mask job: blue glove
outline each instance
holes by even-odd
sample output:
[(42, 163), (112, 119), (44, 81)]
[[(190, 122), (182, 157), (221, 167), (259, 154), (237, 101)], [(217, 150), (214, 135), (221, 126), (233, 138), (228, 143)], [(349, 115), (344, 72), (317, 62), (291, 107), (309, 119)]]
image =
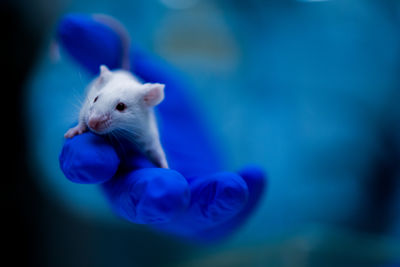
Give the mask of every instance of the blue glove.
[[(156, 110), (162, 144), (167, 157), (170, 169), (157, 168), (131, 145), (126, 143), (116, 143), (106, 137), (87, 132), (66, 140), (59, 158), (61, 168), (67, 178), (75, 183), (101, 184), (113, 210), (119, 215), (134, 223), (151, 225), (153, 229), (178, 236), (197, 240), (212, 241), (226, 237), (241, 225), (254, 209), (262, 196), (266, 182), (262, 170), (255, 166), (249, 166), (236, 173), (232, 172), (221, 172), (223, 167), (214, 142), (194, 102), (188, 95), (190, 87), (181, 75), (162, 60), (149, 55), (135, 47), (131, 47), (130, 59), (132, 72), (146, 82), (157, 82), (165, 84), (165, 98)], [(59, 44), (92, 75), (98, 74), (99, 66), (105, 63), (111, 70), (121, 67), (122, 49), (121, 38), (112, 28), (88, 15), (69, 14), (62, 19), (57, 30)]]

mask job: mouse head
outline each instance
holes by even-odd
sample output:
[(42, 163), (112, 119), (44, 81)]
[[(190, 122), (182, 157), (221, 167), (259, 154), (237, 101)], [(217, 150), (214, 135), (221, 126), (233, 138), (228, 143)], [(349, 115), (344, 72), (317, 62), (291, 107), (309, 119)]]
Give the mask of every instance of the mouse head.
[(118, 130), (126, 130), (132, 132), (143, 127), (148, 119), (149, 110), (160, 103), (164, 97), (164, 84), (154, 83), (150, 83), (140, 84), (128, 71), (118, 71), (112, 72), (106, 67), (103, 64), (100, 68), (100, 75), (95, 86), (98, 88), (88, 96), (88, 110), (86, 119), (86, 123), (91, 130), (99, 134), (106, 134)]

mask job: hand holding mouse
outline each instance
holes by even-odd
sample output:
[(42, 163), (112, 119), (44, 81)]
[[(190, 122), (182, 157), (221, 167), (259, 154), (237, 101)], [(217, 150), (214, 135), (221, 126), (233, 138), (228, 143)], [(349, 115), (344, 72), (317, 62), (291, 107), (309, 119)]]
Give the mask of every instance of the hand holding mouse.
[[(125, 145), (126, 140), (115, 143), (110, 137), (94, 133), (97, 127), (91, 122), (94, 131), (86, 131), (84, 126), (78, 127), (78, 135), (66, 140), (60, 156), (60, 165), (67, 178), (74, 182), (101, 185), (113, 209), (117, 214), (134, 223), (149, 224), (153, 229), (187, 238), (212, 241), (228, 236), (248, 218), (260, 200), (266, 183), (263, 171), (255, 166), (249, 166), (238, 172), (220, 172), (223, 168), (209, 132), (193, 101), (187, 94), (190, 87), (179, 73), (163, 61), (148, 54), (132, 46), (130, 61), (131, 65), (130, 70), (146, 83), (165, 83), (165, 99), (157, 107), (156, 113), (159, 124), (160, 137), (169, 165), (170, 169), (160, 168), (135, 146)], [(120, 68), (124, 52), (121, 45), (123, 38), (115, 28), (93, 16), (71, 14), (64, 17), (58, 28), (58, 36), (61, 46), (93, 75), (97, 75), (101, 65), (106, 65), (111, 70)]]
[(78, 125), (70, 129), (65, 133), (64, 137), (71, 138), (88, 130), (100, 135), (108, 135), (113, 138), (116, 143), (123, 139), (129, 142), (145, 155), (157, 166), (163, 168), (168, 168), (166, 157), (160, 142), (159, 134), (153, 107), (159, 104), (164, 98), (164, 85), (157, 83), (149, 83), (141, 84), (130, 72), (123, 70), (111, 71), (104, 65), (100, 65), (100, 75), (93, 80), (89, 85), (87, 89), (87, 94), (80, 111)]

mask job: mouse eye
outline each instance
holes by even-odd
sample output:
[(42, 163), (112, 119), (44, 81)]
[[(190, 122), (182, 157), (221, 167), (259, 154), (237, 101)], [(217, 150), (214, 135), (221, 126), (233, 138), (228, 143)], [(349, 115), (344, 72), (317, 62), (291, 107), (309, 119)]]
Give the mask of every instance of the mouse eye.
[(93, 103), (95, 103), (97, 101), (98, 97), (97, 95), (94, 99)]
[(121, 112), (126, 109), (126, 105), (123, 103), (121, 102), (116, 105), (116, 110), (117, 110)]

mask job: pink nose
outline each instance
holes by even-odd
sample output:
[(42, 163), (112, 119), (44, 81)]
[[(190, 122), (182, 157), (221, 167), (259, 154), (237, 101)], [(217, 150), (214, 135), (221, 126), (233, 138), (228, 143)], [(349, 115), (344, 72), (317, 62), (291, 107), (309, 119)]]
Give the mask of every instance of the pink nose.
[(102, 116), (96, 117), (98, 116), (94, 116), (90, 118), (89, 117), (88, 125), (90, 128), (96, 131), (100, 130), (106, 127), (106, 125), (105, 125), (108, 118), (106, 116)]

